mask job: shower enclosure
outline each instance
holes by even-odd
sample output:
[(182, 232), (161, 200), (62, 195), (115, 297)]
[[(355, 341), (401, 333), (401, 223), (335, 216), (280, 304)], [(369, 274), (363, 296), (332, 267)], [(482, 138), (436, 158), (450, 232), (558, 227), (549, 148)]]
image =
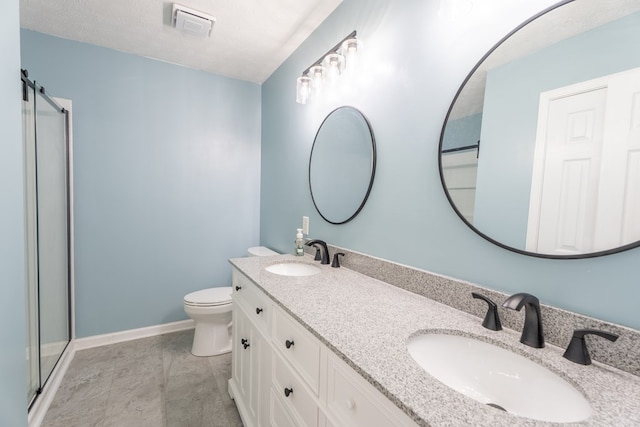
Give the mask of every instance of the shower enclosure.
[(27, 346), (26, 350), (28, 403), (30, 407), (41, 392), (56, 365), (70, 342), (71, 336), (70, 297), (70, 223), (69, 200), (69, 112), (46, 94), (44, 88), (34, 81), (29, 80), (27, 72), (22, 70), (23, 100), (22, 106), (25, 171), (26, 243), (27, 277), (26, 292), (27, 319), (26, 326)]

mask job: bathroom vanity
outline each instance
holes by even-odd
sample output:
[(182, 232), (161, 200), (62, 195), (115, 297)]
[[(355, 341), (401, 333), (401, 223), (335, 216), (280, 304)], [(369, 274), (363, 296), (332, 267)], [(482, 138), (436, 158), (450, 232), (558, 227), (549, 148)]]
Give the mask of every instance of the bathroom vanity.
[[(448, 387), (429, 374), (408, 354), (407, 345), (411, 338), (424, 333), (441, 333), (465, 336), (494, 344), (533, 361), (560, 377), (583, 395), (589, 403), (591, 413), (572, 425), (595, 426), (611, 425), (624, 426), (640, 425), (640, 377), (597, 362), (589, 366), (575, 364), (562, 357), (563, 349), (548, 344), (545, 348), (535, 349), (519, 343), (520, 332), (507, 329), (497, 332), (484, 329), (477, 317), (345, 268), (333, 268), (313, 262), (310, 257), (281, 256), (232, 259), (233, 271), (233, 371), (228, 391), (235, 401), (245, 426), (368, 426), (509, 425), (558, 425), (547, 420), (522, 417), (476, 401)], [(278, 263), (301, 263), (319, 268), (317, 275), (289, 276), (270, 272), (265, 268)]]
[(232, 378), (229, 383), (229, 392), (235, 400), (245, 426), (337, 426), (341, 425), (358, 426), (416, 426), (408, 416), (337, 356), (304, 326), (290, 315), (238, 269), (234, 268), (233, 273), (234, 326), (233, 343), (233, 365)]

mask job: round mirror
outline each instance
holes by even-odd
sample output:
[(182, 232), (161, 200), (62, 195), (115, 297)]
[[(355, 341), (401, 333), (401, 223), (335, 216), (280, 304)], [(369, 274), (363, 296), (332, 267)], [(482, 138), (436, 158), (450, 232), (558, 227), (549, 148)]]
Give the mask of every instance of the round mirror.
[(376, 157), (376, 148), (373, 132), (368, 121), (360, 111), (352, 107), (344, 106), (336, 109), (327, 115), (317, 132), (311, 152), (309, 167), (309, 184), (314, 206), (323, 219), (332, 224), (343, 224), (353, 219), (362, 209), (369, 195), (375, 175)]
[(535, 16), (509, 34), (478, 63), (464, 81), (450, 108), (441, 133), (439, 164), (444, 189), (455, 211), (466, 224), (483, 237), (500, 246), (519, 253), (548, 258), (579, 258), (605, 255), (638, 246), (640, 241), (640, 68), (640, 0), (574, 0), (563, 2)]

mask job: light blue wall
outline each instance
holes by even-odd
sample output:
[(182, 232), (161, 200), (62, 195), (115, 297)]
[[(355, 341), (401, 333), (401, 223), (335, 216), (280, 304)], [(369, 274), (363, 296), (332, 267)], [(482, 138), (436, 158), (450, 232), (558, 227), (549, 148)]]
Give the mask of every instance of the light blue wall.
[(640, 12), (556, 44), (548, 48), (502, 66), (488, 72), (482, 127), (482, 155), (479, 159), (474, 221), (478, 229), (506, 244), (521, 249), (525, 249), (531, 183), (540, 93), (565, 86), (633, 68), (640, 67)]
[(480, 139), (482, 123), (482, 113), (478, 113), (472, 115), (448, 121), (447, 126), (444, 133), (442, 149), (445, 150), (463, 147), (467, 146), (476, 145)]
[[(468, 21), (449, 22), (438, 18), (437, 1), (346, 0), (263, 85), (261, 243), (281, 251), (291, 251), (296, 228), (300, 226), (302, 215), (309, 215), (311, 236), (358, 251), (462, 279), (505, 292), (527, 291), (538, 295), (542, 302), (640, 329), (637, 305), (640, 295), (634, 272), (640, 258), (640, 250), (636, 249), (605, 257), (581, 260), (549, 260), (523, 256), (492, 245), (468, 229), (453, 212), (441, 187), (438, 171), (438, 140), (446, 111), (464, 77), (487, 50), (509, 31), (554, 1), (504, 0), (476, 3)], [(335, 226), (324, 222), (314, 210), (309, 194), (306, 174), (308, 157), (316, 130), (325, 115), (342, 103), (361, 109), (371, 122), (378, 146), (378, 162), (375, 182), (368, 202), (358, 217), (346, 225)], [(351, 92), (343, 92), (330, 101), (304, 106), (295, 103), (295, 78), (312, 62), (354, 28), (366, 46), (365, 68)]]
[(0, 133), (0, 285), (1, 292), (0, 305), (0, 342), (2, 346), (0, 353), (0, 426), (27, 426), (26, 375), (25, 352), (26, 343), (25, 332), (25, 278), (23, 178), (24, 170), (22, 152), (21, 118), (20, 59), (20, 48), (18, 0), (4, 1), (0, 21), (0, 116), (1, 120)]
[(50, 94), (73, 100), (75, 251), (76, 333), (82, 337), (154, 325), (185, 319), (182, 300), (185, 293), (204, 288), (230, 284), (230, 269), (226, 259), (245, 255), (247, 248), (259, 242), (260, 137), (260, 86), (103, 48), (22, 30), (22, 65), (29, 70), (31, 77), (44, 85)]

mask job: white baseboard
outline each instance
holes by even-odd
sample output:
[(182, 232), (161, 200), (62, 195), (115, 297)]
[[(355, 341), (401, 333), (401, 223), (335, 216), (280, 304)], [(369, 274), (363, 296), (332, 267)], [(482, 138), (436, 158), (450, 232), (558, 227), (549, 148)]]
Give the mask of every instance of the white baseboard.
[(174, 322), (170, 323), (135, 329), (112, 333), (81, 338), (75, 340), (75, 351), (91, 348), (138, 339), (191, 329), (195, 328), (195, 322), (191, 319)]
[(39, 427), (43, 420), (50, 405), (54, 398), (56, 393), (69, 366), (75, 355), (74, 342), (71, 341), (64, 352), (51, 374), (42, 392), (35, 401), (28, 414), (28, 427)]

